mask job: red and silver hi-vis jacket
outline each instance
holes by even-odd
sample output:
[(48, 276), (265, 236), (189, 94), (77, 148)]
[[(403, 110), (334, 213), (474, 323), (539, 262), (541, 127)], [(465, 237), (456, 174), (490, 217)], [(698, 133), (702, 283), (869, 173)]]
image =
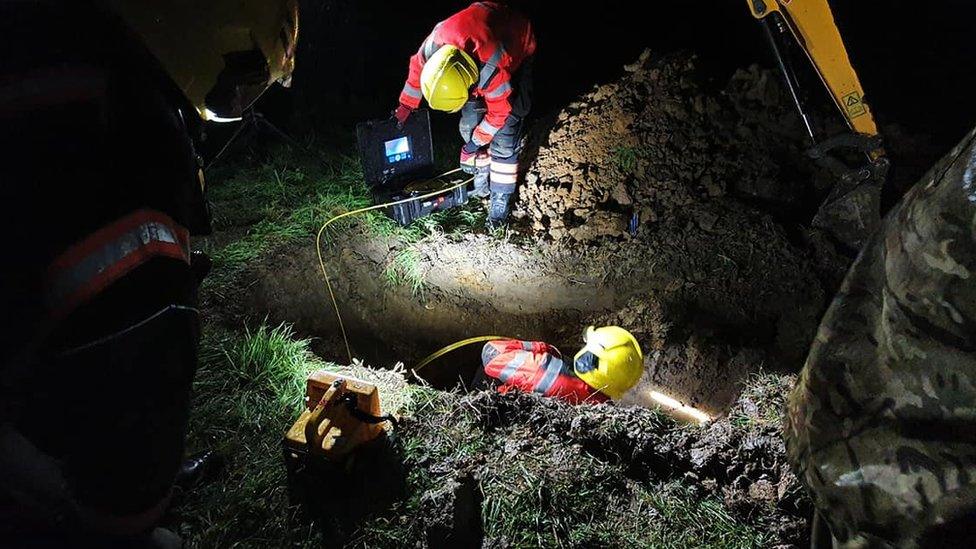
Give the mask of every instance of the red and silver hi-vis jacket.
[(502, 382), (497, 391), (504, 393), (513, 390), (538, 393), (545, 396), (558, 398), (571, 403), (598, 403), (610, 401), (609, 397), (594, 389), (578, 378), (564, 362), (557, 349), (544, 342), (537, 342), (514, 340), (496, 340), (486, 344), (482, 352), (482, 358), (485, 374)]
[(443, 45), (453, 45), (465, 51), (475, 59), (480, 68), (480, 78), (472, 92), (472, 97), (482, 97), (485, 101), (488, 113), (474, 131), (472, 140), (480, 146), (487, 145), (503, 126), (512, 109), (509, 99), (512, 93), (511, 77), (525, 61), (534, 54), (536, 46), (534, 34), (530, 22), (521, 14), (495, 2), (477, 2), (437, 24), (416, 54), (411, 57), (408, 77), (400, 96), (400, 103), (415, 109), (419, 107), (422, 97), (420, 77), (425, 61)]

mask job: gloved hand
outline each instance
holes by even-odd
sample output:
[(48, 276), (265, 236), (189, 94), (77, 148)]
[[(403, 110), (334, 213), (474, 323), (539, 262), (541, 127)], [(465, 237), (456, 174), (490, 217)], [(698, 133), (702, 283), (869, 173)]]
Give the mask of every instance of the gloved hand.
[(397, 128), (402, 129), (406, 121), (414, 110), (410, 107), (400, 103), (393, 113), (393, 118), (395, 118), (397, 122)]
[(460, 160), (459, 164), (462, 171), (468, 174), (475, 175), (478, 170), (477, 160), (479, 147), (472, 142), (468, 142), (461, 148), (460, 155)]

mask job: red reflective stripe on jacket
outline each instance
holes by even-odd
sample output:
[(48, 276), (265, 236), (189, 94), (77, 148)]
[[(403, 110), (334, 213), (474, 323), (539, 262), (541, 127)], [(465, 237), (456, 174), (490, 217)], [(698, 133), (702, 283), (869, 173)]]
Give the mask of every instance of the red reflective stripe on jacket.
[(163, 213), (152, 210), (138, 210), (93, 233), (71, 247), (55, 259), (48, 268), (45, 284), (45, 299), (53, 317), (63, 317), (138, 266), (155, 257), (166, 257), (190, 263), (189, 232)]
[[(512, 110), (509, 98), (512, 92), (511, 77), (525, 60), (534, 55), (536, 47), (535, 36), (530, 22), (517, 12), (494, 2), (477, 2), (438, 24), (411, 59), (405, 89), (421, 89), (420, 77), (426, 58), (424, 50), (429, 41), (438, 46), (453, 45), (469, 53), (478, 63), (482, 75), (472, 92), (473, 97), (484, 97), (487, 107), (485, 119), (492, 127), (501, 128)], [(400, 102), (415, 109), (420, 105), (421, 100), (404, 92), (400, 95)], [(490, 142), (493, 136), (481, 131), (482, 143)], [(491, 66), (494, 70), (484, 70)]]
[(574, 404), (607, 402), (610, 398), (591, 387), (571, 373), (559, 368), (562, 360), (554, 348), (543, 342), (525, 342), (518, 340), (500, 340), (487, 343), (498, 353), (484, 365), (485, 374), (502, 382), (497, 391), (504, 393), (513, 390), (539, 393), (545, 396), (558, 398)]

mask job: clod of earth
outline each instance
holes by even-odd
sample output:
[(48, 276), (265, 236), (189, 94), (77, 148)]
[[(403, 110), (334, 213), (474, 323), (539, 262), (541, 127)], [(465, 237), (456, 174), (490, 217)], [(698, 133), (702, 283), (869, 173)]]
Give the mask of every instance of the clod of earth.
[(417, 389), (398, 434), (398, 447), (408, 472), (405, 499), (392, 507), (393, 516), (364, 522), (353, 536), (357, 545), (384, 546), (387, 524), (400, 524), (399, 535), (425, 546), (519, 547), (528, 544), (586, 546), (704, 546), (720, 541), (727, 546), (796, 546), (804, 540), (809, 505), (788, 467), (777, 413), (793, 377), (762, 375), (751, 377), (746, 389), (727, 417), (701, 428), (683, 425), (647, 409), (606, 406), (573, 406), (532, 395), (479, 392), (466, 395)]

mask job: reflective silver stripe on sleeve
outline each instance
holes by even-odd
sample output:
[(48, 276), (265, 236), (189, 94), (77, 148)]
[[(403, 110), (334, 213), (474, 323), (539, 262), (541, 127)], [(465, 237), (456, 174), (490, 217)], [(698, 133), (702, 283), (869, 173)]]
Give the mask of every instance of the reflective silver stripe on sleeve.
[(422, 99), (422, 94), (420, 90), (406, 83), (403, 88), (402, 93), (410, 97), (418, 99)]
[(421, 47), (420, 53), (423, 60), (425, 62), (443, 45), (438, 43), (433, 39), (436, 33), (441, 24), (439, 23), (425, 40)]
[(547, 356), (546, 367), (545, 365), (546, 371), (534, 389), (534, 392), (545, 395), (550, 389), (560, 373), (563, 366), (563, 360), (550, 354)]
[(528, 351), (532, 351), (533, 347), (533, 342), (529, 341), (521, 341), (522, 349)]
[(493, 90), (484, 94), (485, 99), (496, 99), (502, 96), (507, 92), (508, 92), (513, 88), (509, 82), (505, 82)]
[(505, 50), (503, 46), (499, 44), (495, 51), (485, 64), (483, 68), (481, 69), (478, 87), (481, 89), (485, 89), (496, 72), (498, 63), (499, 63)]
[(479, 124), (476, 129), (488, 135), (493, 137), (500, 129), (490, 124), (487, 119), (483, 119)]
[(530, 353), (524, 352), (517, 352), (515, 356), (509, 361), (499, 375), (499, 378), (503, 383), (508, 381), (526, 361)]
[(119, 236), (86, 256), (69, 269), (60, 274), (51, 284), (47, 296), (49, 303), (54, 304), (66, 299), (81, 287), (137, 250), (154, 242), (161, 242), (178, 245), (188, 259), (189, 252), (171, 229), (164, 224), (154, 221), (148, 221)]

